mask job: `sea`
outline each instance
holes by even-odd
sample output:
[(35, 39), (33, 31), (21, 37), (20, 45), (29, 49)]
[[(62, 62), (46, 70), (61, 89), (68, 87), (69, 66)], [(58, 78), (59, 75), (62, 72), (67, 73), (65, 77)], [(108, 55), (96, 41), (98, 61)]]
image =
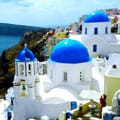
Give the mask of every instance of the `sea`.
[(11, 47), (17, 44), (18, 44), (21, 39), (21, 36), (10, 36), (6, 35), (8, 36), (4, 35), (0, 35), (0, 56), (4, 50), (6, 50)]

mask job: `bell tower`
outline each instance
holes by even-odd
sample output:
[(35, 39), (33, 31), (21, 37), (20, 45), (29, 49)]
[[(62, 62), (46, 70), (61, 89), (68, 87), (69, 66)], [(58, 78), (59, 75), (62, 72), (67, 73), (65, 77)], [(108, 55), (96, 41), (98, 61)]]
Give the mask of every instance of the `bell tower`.
[(25, 46), (18, 54), (15, 60), (15, 72), (13, 84), (14, 92), (14, 116), (15, 120), (23, 120), (28, 117), (25, 110), (29, 108), (26, 108), (31, 104), (36, 103), (32, 101), (36, 101), (37, 98), (41, 99), (40, 92), (40, 81), (38, 71), (38, 62), (34, 55), (32, 51), (28, 49), (26, 43)]
[(35, 81), (36, 77), (38, 74), (38, 62), (34, 55), (32, 51), (30, 51), (27, 47), (25, 43), (25, 46), (18, 54), (15, 60), (15, 74), (14, 81), (13, 85), (14, 83), (15, 95), (16, 99), (20, 97), (29, 97), (33, 99), (35, 97), (34, 93)]

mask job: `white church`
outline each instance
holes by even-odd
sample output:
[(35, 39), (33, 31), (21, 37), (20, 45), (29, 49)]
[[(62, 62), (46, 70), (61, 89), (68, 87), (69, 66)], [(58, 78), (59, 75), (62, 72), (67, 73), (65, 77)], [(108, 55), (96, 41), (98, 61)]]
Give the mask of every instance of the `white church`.
[(93, 12), (87, 16), (84, 20), (83, 25), (82, 23), (83, 27), (82, 34), (81, 38), (82, 42), (86, 45), (89, 51), (91, 57), (92, 55), (92, 57), (102, 54), (100, 55), (105, 55), (105, 56), (111, 53), (120, 52), (120, 40), (117, 39), (117, 35), (116, 37), (115, 35), (111, 33), (111, 22), (108, 16), (102, 11), (95, 11), (97, 12)]
[(26, 47), (21, 50), (18, 54), (15, 60), (15, 66), (14, 89), (15, 94), (14, 109), (14, 120), (26, 120), (30, 118), (39, 118), (44, 115), (49, 116), (49, 118), (54, 120), (57, 119), (61, 112), (66, 111), (73, 110), (71, 102), (77, 102), (81, 100), (80, 95), (81, 90), (89, 90), (91, 89), (98, 90), (96, 86), (100, 87), (99, 86), (99, 82), (93, 78), (92, 71), (93, 61), (91, 57), (94, 57), (99, 55), (103, 55), (107, 56), (111, 53), (120, 52), (120, 45), (119, 41), (115, 35), (111, 34), (111, 26), (110, 21), (108, 17), (104, 12), (100, 11), (95, 11), (87, 16), (84, 20), (83, 24), (83, 28), (82, 35), (80, 41), (73, 36), (70, 38), (63, 39), (62, 41), (55, 45), (47, 62), (47, 74), (43, 75), (39, 75), (39, 70), (38, 65), (39, 63), (35, 57), (32, 51), (31, 51)]

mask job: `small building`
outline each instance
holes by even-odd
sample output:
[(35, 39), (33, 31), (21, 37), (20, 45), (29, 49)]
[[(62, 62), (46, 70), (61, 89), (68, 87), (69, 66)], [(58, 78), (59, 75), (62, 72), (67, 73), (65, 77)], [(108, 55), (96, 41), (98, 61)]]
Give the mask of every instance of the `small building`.
[(14, 104), (14, 116), (16, 120), (25, 120), (31, 118), (39, 118), (42, 116), (46, 115), (52, 119), (57, 119), (62, 111), (69, 111), (77, 107), (76, 103), (80, 100), (80, 96), (79, 95), (82, 90), (87, 89), (87, 90), (91, 89), (92, 84), (91, 77), (92, 79), (91, 73), (92, 61), (88, 53), (87, 49), (83, 44), (78, 41), (70, 39), (65, 39), (56, 44), (51, 53), (50, 57), (47, 61), (47, 73), (43, 75), (38, 75), (39, 71), (38, 69), (39, 63), (35, 57), (32, 51), (25, 47), (24, 49), (19, 52), (15, 60), (15, 67), (14, 88), (15, 93)]
[(66, 32), (62, 31), (64, 32), (56, 32), (55, 34), (55, 38), (57, 44), (61, 39), (68, 37), (66, 35)]
[(107, 105), (112, 105), (112, 101), (113, 95), (114, 95), (116, 91), (120, 89), (120, 66), (114, 65), (112, 66), (110, 66), (106, 72), (105, 74), (104, 83), (104, 92), (107, 96)]
[(66, 32), (55, 32), (55, 35), (51, 37), (50, 36), (47, 40), (47, 52), (49, 58), (51, 52), (55, 45), (63, 39), (67, 37)]
[(90, 56), (95, 57), (100, 55), (104, 55), (105, 56), (109, 54), (109, 53), (120, 52), (120, 43), (116, 37), (116, 36), (111, 33), (111, 23), (109, 18), (104, 12), (104, 11), (99, 10), (101, 11), (95, 11), (87, 15), (84, 20), (82, 25), (83, 25), (82, 35), (81, 37), (81, 41), (85, 44), (88, 49)]
[[(76, 103), (81, 100), (80, 95), (81, 90), (98, 90), (99, 83), (103, 81), (97, 81), (102, 77), (96, 75), (93, 80), (93, 76), (99, 71), (92, 71), (95, 65), (90, 57), (95, 57), (100, 55), (109, 57), (108, 55), (115, 52), (120, 53), (120, 45), (118, 40), (115, 35), (111, 34), (111, 24), (109, 19), (107, 15), (102, 11), (96, 11), (85, 17), (83, 24), (82, 35), (80, 40), (76, 40), (68, 38), (65, 39), (65, 33), (61, 31), (55, 33), (56, 38), (52, 42), (51, 35), (49, 39), (49, 44), (53, 46), (50, 48), (51, 53), (49, 58), (46, 63), (47, 63), (47, 72), (43, 73), (44, 68), (41, 68), (41, 66), (45, 66), (39, 64), (32, 51), (25, 47), (18, 54), (15, 60), (15, 70), (14, 83), (13, 81), (15, 94), (14, 107), (14, 112), (15, 120), (25, 120), (31, 118), (41, 118), (41, 116), (47, 116), (51, 119), (58, 119), (58, 116), (64, 111), (69, 111), (74, 108), (71, 103), (75, 102)], [(120, 83), (120, 70), (119, 66), (114, 65), (108, 69), (105, 74), (105, 79), (104, 84), (104, 91), (107, 96), (107, 102), (110, 106), (113, 95), (116, 90), (120, 89), (119, 85)], [(105, 64), (109, 62), (106, 60), (102, 66), (105, 68)], [(101, 61), (98, 62), (100, 67)], [(111, 57), (109, 61), (111, 63)], [(103, 90), (101, 87), (100, 90)]]

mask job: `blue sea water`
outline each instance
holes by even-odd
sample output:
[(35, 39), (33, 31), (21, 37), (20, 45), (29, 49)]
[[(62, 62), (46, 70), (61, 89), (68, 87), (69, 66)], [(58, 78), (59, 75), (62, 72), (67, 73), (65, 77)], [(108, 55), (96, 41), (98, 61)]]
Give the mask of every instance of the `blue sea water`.
[(1, 55), (3, 51), (15, 45), (20, 41), (21, 37), (22, 36), (10, 36), (0, 35), (0, 55)]

